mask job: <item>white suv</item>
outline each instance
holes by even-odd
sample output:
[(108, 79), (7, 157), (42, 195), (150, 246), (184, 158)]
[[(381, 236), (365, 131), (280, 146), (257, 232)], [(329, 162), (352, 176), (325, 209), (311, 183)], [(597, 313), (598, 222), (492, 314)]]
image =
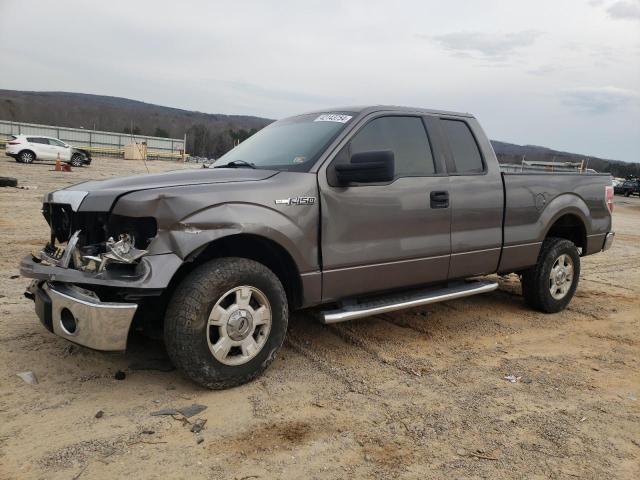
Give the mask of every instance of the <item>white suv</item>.
[(18, 135), (12, 137), (6, 144), (6, 155), (15, 158), (17, 162), (27, 163), (31, 163), (36, 160), (55, 160), (59, 158), (62, 162), (70, 163), (74, 166), (81, 166), (88, 163), (84, 152), (75, 149), (71, 146), (55, 138), (32, 135)]

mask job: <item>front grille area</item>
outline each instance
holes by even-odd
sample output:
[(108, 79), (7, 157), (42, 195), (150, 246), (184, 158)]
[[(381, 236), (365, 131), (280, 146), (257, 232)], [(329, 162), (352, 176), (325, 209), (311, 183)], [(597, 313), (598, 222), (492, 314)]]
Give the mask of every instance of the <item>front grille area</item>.
[(82, 244), (90, 244), (104, 242), (107, 238), (107, 230), (109, 214), (104, 212), (74, 212), (70, 205), (62, 204), (45, 204), (43, 206), (43, 214), (51, 228), (52, 237), (60, 243), (66, 242), (76, 230), (81, 230)]
[(129, 234), (135, 241), (136, 248), (145, 249), (149, 244), (151, 239), (157, 235), (157, 225), (155, 219), (150, 217), (126, 217), (118, 215), (113, 215), (106, 212), (74, 212), (70, 205), (60, 204), (45, 204), (43, 206), (43, 214), (47, 222), (51, 226), (52, 239), (60, 243), (68, 241), (75, 231), (81, 230), (79, 245), (86, 246), (95, 245), (105, 242), (110, 236), (118, 240), (119, 234)]

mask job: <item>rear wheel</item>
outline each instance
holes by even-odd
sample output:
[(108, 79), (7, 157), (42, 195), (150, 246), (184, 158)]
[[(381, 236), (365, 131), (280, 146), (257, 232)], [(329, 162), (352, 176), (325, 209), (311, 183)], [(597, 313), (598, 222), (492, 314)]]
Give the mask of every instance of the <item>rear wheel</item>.
[(575, 243), (565, 239), (551, 237), (544, 240), (536, 265), (522, 274), (522, 289), (525, 300), (529, 306), (546, 313), (553, 313), (563, 310), (571, 300), (578, 285), (580, 270), (580, 258)]
[(630, 190), (626, 190), (624, 193), (625, 198), (626, 197), (629, 197), (631, 195), (631, 191)]
[(35, 159), (36, 158), (34, 153), (30, 151), (23, 151), (19, 153), (19, 158), (22, 163), (32, 163)]
[(277, 276), (265, 266), (255, 261), (239, 258), (221, 258), (205, 263), (186, 276), (176, 289), (169, 304), (165, 318), (164, 335), (167, 350), (174, 364), (195, 382), (212, 389), (220, 389), (240, 385), (254, 379), (268, 367), (284, 340), (288, 321), (288, 309), (285, 291)]

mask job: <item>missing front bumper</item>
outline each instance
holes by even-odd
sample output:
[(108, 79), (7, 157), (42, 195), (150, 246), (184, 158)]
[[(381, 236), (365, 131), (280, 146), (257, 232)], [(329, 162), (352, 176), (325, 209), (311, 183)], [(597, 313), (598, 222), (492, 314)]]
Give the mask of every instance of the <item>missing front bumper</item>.
[(71, 284), (64, 284), (48, 282), (41, 283), (35, 282), (30, 286), (29, 293), (33, 294), (36, 305), (36, 311), (42, 323), (50, 330), (57, 335), (73, 342), (93, 349), (105, 351), (122, 351), (126, 349), (127, 339), (131, 324), (138, 305), (133, 303), (101, 302), (99, 298), (91, 292)]

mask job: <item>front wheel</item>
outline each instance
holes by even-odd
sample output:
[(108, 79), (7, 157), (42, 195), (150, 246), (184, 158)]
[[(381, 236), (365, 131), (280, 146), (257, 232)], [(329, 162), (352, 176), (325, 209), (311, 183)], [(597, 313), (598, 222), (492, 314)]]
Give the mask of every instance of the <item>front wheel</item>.
[(84, 161), (83, 160), (83, 156), (80, 154), (76, 153), (71, 157), (70, 164), (74, 167), (79, 167), (83, 166)]
[(288, 320), (288, 309), (285, 291), (277, 276), (265, 266), (255, 261), (239, 258), (221, 258), (205, 263), (186, 276), (178, 286), (171, 299), (165, 316), (164, 337), (168, 353), (175, 365), (191, 379), (204, 386), (213, 389), (229, 388), (249, 382), (263, 372), (273, 360), (285, 337)]
[(521, 281), (523, 295), (527, 304), (533, 308), (546, 313), (553, 313), (563, 310), (570, 302), (577, 288), (580, 272), (580, 259), (578, 251), (574, 243), (566, 239), (550, 237), (543, 242), (538, 258), (537, 265), (523, 272)]

